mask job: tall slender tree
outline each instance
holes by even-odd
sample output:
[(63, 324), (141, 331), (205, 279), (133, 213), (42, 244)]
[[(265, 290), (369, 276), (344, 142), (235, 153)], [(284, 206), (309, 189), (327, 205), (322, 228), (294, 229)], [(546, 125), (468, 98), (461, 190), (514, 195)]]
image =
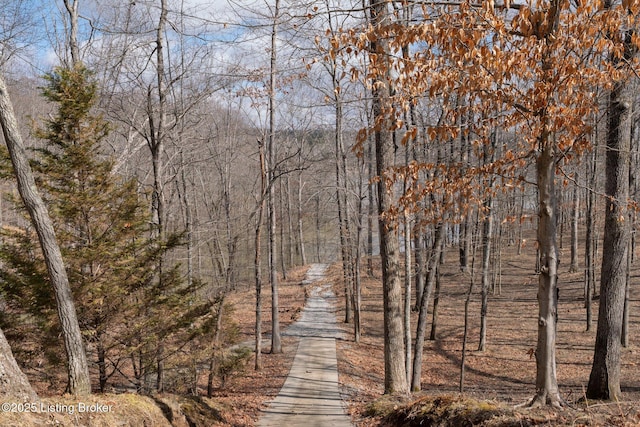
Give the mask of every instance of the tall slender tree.
[(276, 199), (275, 182), (277, 173), (276, 166), (276, 93), (278, 27), (280, 16), (280, 0), (275, 0), (272, 19), (271, 30), (270, 57), (268, 98), (269, 127), (266, 153), (267, 159), (268, 188), (267, 205), (267, 211), (269, 250), (269, 273), (272, 295), (272, 319), (271, 352), (275, 354), (282, 352), (281, 333), (279, 319), (279, 295), (277, 265), (276, 208), (275, 203)]
[[(588, 398), (619, 400), (621, 396), (620, 384), (621, 344), (629, 252), (630, 222), (628, 211), (629, 189), (629, 174), (633, 104), (634, 80), (630, 77), (615, 83), (609, 95), (606, 146), (606, 180), (605, 189), (606, 195), (605, 222), (603, 250), (607, 255), (602, 258), (599, 313), (593, 362), (586, 394)], [(622, 57), (613, 57), (611, 62), (620, 67), (625, 67), (636, 54), (636, 48), (633, 44), (634, 31), (629, 28), (620, 35), (612, 35), (612, 37), (621, 37), (624, 49)], [(612, 1), (605, 1), (605, 7), (609, 10), (612, 6)]]
[[(379, 229), (382, 264), (384, 328), (385, 394), (404, 394), (410, 392), (406, 374), (403, 332), (403, 316), (402, 287), (400, 276), (398, 231), (397, 224), (388, 215), (393, 203), (388, 185), (387, 177), (394, 160), (394, 144), (388, 112), (391, 107), (391, 98), (390, 63), (373, 76), (373, 111), (375, 123), (375, 143), (376, 171), (380, 181), (378, 187), (378, 203)], [(383, 28), (388, 22), (390, 14), (387, 0), (371, 0), (371, 25), (375, 28)], [(388, 43), (383, 37), (370, 44), (370, 54), (383, 58), (390, 54)]]

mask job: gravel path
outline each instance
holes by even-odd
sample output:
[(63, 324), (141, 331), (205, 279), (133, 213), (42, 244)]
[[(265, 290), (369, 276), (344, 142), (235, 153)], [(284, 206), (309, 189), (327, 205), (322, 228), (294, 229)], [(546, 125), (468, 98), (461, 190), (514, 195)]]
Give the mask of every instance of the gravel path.
[[(314, 286), (308, 298), (300, 319), (286, 330), (283, 335), (300, 337), (297, 352), (291, 369), (283, 387), (264, 413), (257, 425), (261, 427), (312, 427), (316, 426), (339, 427), (351, 426), (350, 417), (346, 415), (339, 391), (335, 340), (342, 334), (337, 326), (333, 307), (335, 298), (330, 285), (321, 283)], [(303, 283), (310, 284), (322, 281), (327, 266), (323, 264), (312, 264)]]

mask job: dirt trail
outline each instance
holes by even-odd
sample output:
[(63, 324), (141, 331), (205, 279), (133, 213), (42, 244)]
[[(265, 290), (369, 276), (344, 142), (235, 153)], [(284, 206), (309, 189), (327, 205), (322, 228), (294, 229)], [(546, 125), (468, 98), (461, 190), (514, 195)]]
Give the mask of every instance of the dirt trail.
[[(334, 309), (334, 295), (329, 284), (318, 283), (312, 290), (299, 320), (285, 331), (283, 335), (300, 337), (298, 348), (293, 364), (285, 383), (277, 396), (269, 405), (257, 425), (261, 427), (294, 427), (298, 426), (311, 427), (315, 426), (342, 427), (352, 426), (349, 416), (345, 414), (344, 404), (339, 392), (336, 352), (336, 339), (342, 334), (337, 326)], [(313, 264), (309, 270), (304, 283), (309, 284), (321, 281), (327, 266), (323, 264)]]

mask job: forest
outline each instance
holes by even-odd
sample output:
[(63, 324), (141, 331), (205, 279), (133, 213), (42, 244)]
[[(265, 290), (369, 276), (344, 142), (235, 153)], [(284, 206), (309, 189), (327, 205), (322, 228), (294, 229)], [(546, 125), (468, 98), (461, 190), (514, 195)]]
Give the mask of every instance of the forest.
[[(530, 321), (536, 336), (527, 348), (532, 362), (525, 407), (559, 411), (574, 405), (563, 393), (557, 353), (565, 300), (580, 306), (580, 333), (590, 333), (588, 372), (581, 401), (619, 402), (637, 398), (637, 375), (627, 381), (622, 366), (637, 366), (637, 292), (634, 288), (640, 139), (636, 83), (640, 70), (640, 2), (633, 0), (447, 0), (443, 1), (383, 0), (102, 0), (0, 0), (0, 120), (4, 143), (0, 149), (0, 393), (5, 401), (22, 403), (54, 398), (95, 399), (99, 396), (193, 396), (213, 399), (241, 372), (267, 371), (291, 349), (282, 332), (304, 306), (307, 290), (300, 291), (301, 272), (311, 263), (330, 264), (345, 341), (364, 347), (379, 322), (381, 395), (414, 397), (422, 393), (430, 366), (429, 342), (435, 340), (439, 297), (459, 296), (449, 318), (460, 322), (459, 391), (463, 393), (468, 352), (491, 353), (493, 304), (512, 315), (500, 302), (527, 276), (526, 294), (535, 302)], [(380, 319), (370, 318), (372, 306), (380, 310)]]

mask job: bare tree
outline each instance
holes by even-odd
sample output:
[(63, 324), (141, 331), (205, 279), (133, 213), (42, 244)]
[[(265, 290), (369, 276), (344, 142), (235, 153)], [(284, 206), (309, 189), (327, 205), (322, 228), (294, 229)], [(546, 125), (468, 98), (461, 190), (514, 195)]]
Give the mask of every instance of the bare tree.
[(437, 276), (438, 265), (443, 248), (444, 240), (445, 236), (446, 224), (438, 223), (436, 227), (434, 240), (430, 256), (428, 260), (426, 283), (419, 302), (419, 310), (414, 351), (411, 387), (412, 392), (421, 390), (422, 358), (428, 315), (428, 304)]
[(276, 92), (278, 24), (280, 17), (280, 0), (275, 0), (272, 19), (270, 68), (269, 75), (269, 87), (268, 92), (269, 104), (268, 108), (269, 120), (268, 138), (267, 145), (268, 187), (267, 210), (269, 249), (269, 259), (270, 279), (272, 294), (272, 322), (271, 353), (282, 353), (281, 334), (279, 320), (279, 314), (277, 260), (276, 217), (275, 206), (275, 188), (273, 184), (276, 178), (276, 128)]
[[(488, 298), (490, 287), (490, 270), (491, 248), (494, 230), (494, 197), (490, 194), (483, 204), (482, 237), (481, 298), (481, 317), (480, 336), (478, 348), (479, 351), (485, 351), (486, 347)], [(497, 138), (495, 129), (491, 136), (492, 144), (485, 144), (484, 148), (485, 160), (489, 159), (494, 160), (492, 155), (495, 151)], [(493, 179), (491, 176), (487, 181), (488, 188), (493, 188)]]
[(67, 37), (70, 56), (70, 66), (80, 62), (80, 56), (78, 40), (78, 28), (79, 6), (79, 0), (64, 0), (64, 5), (69, 17), (69, 28), (67, 29), (68, 33)]
[[(621, 346), (622, 328), (629, 252), (630, 224), (628, 212), (630, 158), (634, 81), (630, 78), (615, 84), (609, 95), (607, 136), (606, 141), (606, 181), (605, 190), (607, 197), (606, 201), (603, 252), (607, 254), (602, 260), (600, 291), (600, 302), (594, 356), (586, 394), (588, 398), (617, 400), (621, 398), (620, 381)], [(624, 35), (624, 61), (629, 61), (636, 54), (632, 42), (633, 30), (627, 30)], [(611, 7), (611, 2), (607, 1), (604, 6)]]

